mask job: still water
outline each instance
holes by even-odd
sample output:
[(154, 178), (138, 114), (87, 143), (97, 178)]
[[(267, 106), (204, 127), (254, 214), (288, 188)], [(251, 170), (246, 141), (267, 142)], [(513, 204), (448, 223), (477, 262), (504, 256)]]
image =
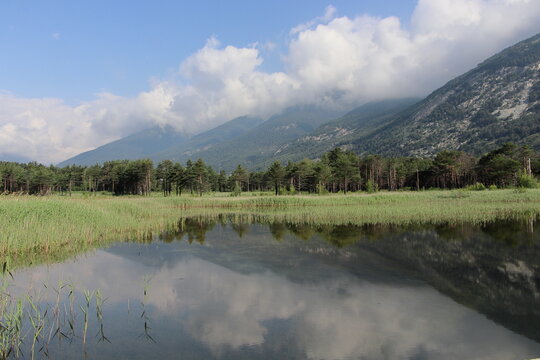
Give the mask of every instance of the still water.
[[(399, 227), (377, 226), (312, 226), (305, 224), (232, 222), (224, 216), (213, 220), (201, 218), (182, 219), (177, 229), (140, 243), (124, 242), (85, 254), (60, 264), (38, 266), (14, 272), (10, 291), (14, 294), (31, 294), (42, 311), (47, 308), (58, 317), (49, 317), (57, 324), (45, 328), (47, 340), (35, 346), (36, 358), (141, 359), (516, 359), (540, 358), (540, 235), (533, 220), (504, 221), (476, 226), (465, 224)], [(29, 338), (21, 347), (24, 357), (32, 357)], [(84, 290), (89, 304), (85, 307)]]

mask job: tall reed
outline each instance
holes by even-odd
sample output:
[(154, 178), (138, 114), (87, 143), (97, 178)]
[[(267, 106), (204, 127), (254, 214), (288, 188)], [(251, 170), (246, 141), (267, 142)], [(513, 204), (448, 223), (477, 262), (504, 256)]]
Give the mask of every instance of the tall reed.
[(166, 229), (177, 222), (179, 218), (195, 214), (213, 214), (225, 212), (249, 213), (293, 221), (299, 219), (313, 224), (344, 223), (360, 224), (371, 223), (404, 224), (415, 222), (435, 223), (454, 221), (480, 222), (526, 214), (540, 214), (540, 189), (520, 193), (512, 190), (480, 191), (381, 192), (372, 194), (273, 196), (251, 196), (231, 197), (227, 196), (179, 197), (119, 197), (105, 196), (87, 197), (70, 197), (0, 196), (0, 258), (10, 257), (14, 267), (29, 265), (33, 263), (60, 261), (78, 253), (109, 244), (113, 241), (129, 239), (143, 239)]

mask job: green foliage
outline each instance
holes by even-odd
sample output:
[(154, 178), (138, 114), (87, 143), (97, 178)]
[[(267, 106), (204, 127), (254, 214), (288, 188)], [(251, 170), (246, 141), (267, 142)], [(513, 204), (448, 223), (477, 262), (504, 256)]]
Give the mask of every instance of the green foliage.
[(523, 171), (518, 174), (517, 182), (517, 186), (520, 188), (527, 188), (532, 189), (537, 188), (539, 187), (539, 183), (537, 179), (532, 175), (527, 174), (527, 173)]
[(269, 180), (273, 185), (275, 190), (275, 194), (278, 195), (281, 191), (281, 187), (285, 177), (285, 170), (282, 166), (280, 162), (276, 161), (270, 166), (270, 167), (267, 172), (266, 175)]
[(329, 193), (329, 192), (326, 188), (326, 187), (319, 183), (318, 185), (317, 183), (317, 194), (321, 195), (325, 195)]
[(370, 193), (374, 193), (378, 191), (378, 187), (377, 186), (374, 182), (374, 181), (370, 179), (366, 183), (366, 192)]
[(286, 186), (280, 186), (278, 190), (278, 195), (290, 195), (290, 193)]
[(242, 190), (239, 184), (237, 183), (235, 183), (235, 186), (230, 195), (236, 197), (241, 195)]
[[(200, 158), (195, 162), (188, 160), (185, 165), (167, 160), (161, 161), (155, 168), (149, 159), (113, 161), (88, 167), (68, 167), (64, 168), (48, 167), (35, 163), (21, 164), (9, 162), (0, 162), (0, 194), (20, 194), (49, 195), (53, 193), (70, 196), (75, 191), (82, 191), (89, 197), (94, 197), (101, 193), (112, 193), (116, 195), (150, 195), (152, 191), (161, 192), (163, 196), (180, 195), (186, 192), (200, 196), (209, 192), (232, 192), (237, 196), (239, 192), (274, 191), (274, 195), (285, 194), (354, 192), (364, 189), (371, 193), (380, 190), (397, 191), (407, 189), (441, 188), (445, 189), (474, 187), (476, 182), (499, 187), (536, 186), (534, 175), (540, 174), (540, 155), (531, 148), (508, 143), (486, 154), (477, 160), (469, 154), (459, 151), (440, 151), (434, 159), (398, 157), (388, 158), (377, 155), (359, 156), (349, 151), (338, 148), (326, 153), (318, 160), (304, 159), (296, 163), (290, 161), (285, 167), (277, 160), (265, 171), (251, 172), (239, 164), (229, 176), (224, 170), (217, 173)], [(533, 176), (529, 178), (519, 172), (523, 170)], [(285, 185), (288, 191), (280, 190)]]
[(475, 184), (467, 186), (465, 189), (469, 191), (481, 191), (486, 190), (486, 186), (483, 184), (479, 182), (476, 182)]
[(500, 148), (490, 152), (480, 158), (477, 165), (477, 171), (484, 180), (485, 183), (497, 185), (499, 187), (504, 187), (514, 185), (516, 175), (522, 166), (521, 162), (518, 159), (520, 158), (519, 149), (515, 144), (507, 143)]

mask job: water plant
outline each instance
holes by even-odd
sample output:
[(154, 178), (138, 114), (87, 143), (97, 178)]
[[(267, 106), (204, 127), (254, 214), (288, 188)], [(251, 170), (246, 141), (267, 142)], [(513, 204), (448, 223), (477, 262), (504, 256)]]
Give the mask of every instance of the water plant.
[(450, 191), (390, 192), (382, 191), (372, 194), (353, 194), (303, 195), (276, 197), (245, 194), (240, 197), (231, 197), (220, 194), (198, 197), (126, 197), (100, 196), (85, 198), (79, 196), (67, 197), (0, 196), (0, 258), (11, 257), (11, 269), (44, 262), (58, 262), (80, 253), (121, 240), (144, 240), (175, 225), (179, 218), (191, 215), (224, 213), (230, 212), (260, 214), (267, 217), (308, 219), (310, 223), (351, 223), (356, 224), (373, 223), (404, 224), (414, 222), (435, 223), (449, 221), (483, 222), (490, 219), (512, 217), (526, 212), (540, 214), (540, 189), (530, 189), (524, 193), (506, 190), (470, 192), (454, 190)]
[[(25, 351), (27, 350), (31, 359), (39, 358), (40, 354), (49, 357), (49, 347), (54, 339), (58, 340), (65, 339), (70, 342), (80, 337), (84, 347), (86, 346), (90, 309), (96, 308), (96, 318), (100, 328), (99, 332), (95, 337), (100, 341), (110, 341), (104, 335), (102, 307), (103, 303), (102, 294), (98, 291), (82, 290), (83, 301), (79, 308), (83, 316), (83, 321), (78, 327), (77, 320), (77, 313), (74, 309), (75, 298), (74, 297), (75, 291), (73, 285), (59, 283), (57, 287), (49, 288), (46, 284), (42, 284), (44, 288), (56, 294), (55, 300), (51, 303), (43, 299), (40, 292), (28, 292), (20, 296), (15, 296), (10, 290), (13, 278), (6, 264), (4, 262), (0, 292), (0, 359), (25, 357)], [(65, 298), (70, 307), (62, 306)], [(77, 328), (81, 331), (83, 335), (78, 335)]]

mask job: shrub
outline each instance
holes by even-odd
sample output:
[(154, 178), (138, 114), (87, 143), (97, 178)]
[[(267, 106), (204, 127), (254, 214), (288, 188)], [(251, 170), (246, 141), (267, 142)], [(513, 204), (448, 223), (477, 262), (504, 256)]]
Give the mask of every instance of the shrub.
[(317, 193), (320, 195), (325, 195), (329, 193), (329, 192), (326, 188), (326, 187), (320, 184), (318, 184), (317, 187)]
[(368, 180), (366, 183), (366, 191), (369, 193), (374, 193), (378, 191), (378, 185), (373, 182), (375, 181), (371, 180)]
[(479, 182), (476, 182), (475, 184), (467, 186), (465, 189), (469, 191), (481, 191), (486, 190), (486, 189), (485, 185)]
[(538, 181), (534, 176), (526, 174), (525, 172), (520, 172), (517, 179), (517, 186), (520, 188), (537, 188), (538, 186)]
[(236, 183), (234, 188), (231, 193), (230, 196), (235, 197), (241, 196), (241, 188), (239, 184), (237, 183)]

